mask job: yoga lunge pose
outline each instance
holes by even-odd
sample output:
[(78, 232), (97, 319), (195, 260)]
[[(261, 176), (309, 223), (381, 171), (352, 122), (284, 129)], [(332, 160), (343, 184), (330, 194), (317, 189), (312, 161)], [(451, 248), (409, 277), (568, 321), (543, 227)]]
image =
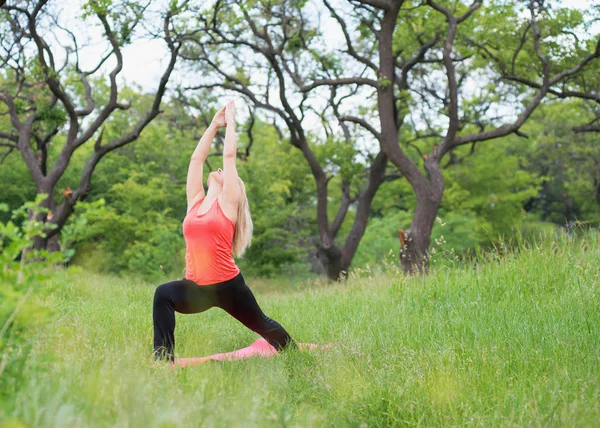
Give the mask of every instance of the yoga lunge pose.
[[(154, 359), (174, 362), (174, 348), (175, 312), (186, 314), (199, 313), (216, 306), (226, 311), (247, 327), (260, 335), (277, 350), (297, 348), (297, 344), (280, 324), (263, 313), (234, 260), (233, 255), (240, 256), (250, 244), (252, 233), (252, 223), (244, 184), (237, 174), (236, 166), (235, 104), (231, 101), (218, 111), (199, 142), (191, 158), (187, 178), (187, 213), (183, 223), (183, 230), (186, 246), (186, 270), (184, 279), (161, 284), (156, 288), (153, 305), (154, 339)], [(213, 139), (219, 128), (226, 127), (223, 155), (223, 168), (208, 174), (208, 191), (205, 195), (202, 179), (202, 169)]]

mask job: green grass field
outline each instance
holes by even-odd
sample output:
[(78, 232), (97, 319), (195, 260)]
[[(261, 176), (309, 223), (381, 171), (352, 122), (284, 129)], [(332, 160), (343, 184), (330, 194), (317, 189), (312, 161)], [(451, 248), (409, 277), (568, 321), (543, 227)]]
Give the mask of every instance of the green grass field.
[[(395, 271), (374, 275), (365, 272), (343, 284), (329, 285), (315, 282), (281, 288), (247, 279), (265, 313), (280, 322), (297, 341), (333, 345), (330, 350), (295, 351), (270, 359), (255, 358), (232, 362), (209, 362), (204, 365), (176, 370), (153, 366), (148, 362), (152, 349), (152, 296), (157, 285), (92, 275), (72, 269), (56, 274), (57, 288), (45, 302), (56, 310), (57, 318), (37, 339), (25, 372), (21, 392), (14, 399), (12, 414), (5, 424), (38, 427), (180, 427), (355, 426), (360, 427), (409, 426), (600, 426), (600, 245), (596, 234), (582, 240), (548, 243), (512, 254), (489, 255), (487, 261), (467, 267), (438, 267), (426, 278), (407, 278)], [(189, 357), (231, 351), (248, 345), (259, 337), (217, 308), (197, 315), (177, 315), (176, 357)]]

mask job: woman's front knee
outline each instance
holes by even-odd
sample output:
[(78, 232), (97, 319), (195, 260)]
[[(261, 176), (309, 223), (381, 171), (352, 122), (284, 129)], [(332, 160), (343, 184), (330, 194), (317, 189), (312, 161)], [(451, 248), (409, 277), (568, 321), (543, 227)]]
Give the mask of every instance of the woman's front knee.
[(170, 295), (168, 283), (167, 283), (159, 285), (155, 290), (154, 297), (154, 302), (158, 302), (168, 300), (170, 297)]

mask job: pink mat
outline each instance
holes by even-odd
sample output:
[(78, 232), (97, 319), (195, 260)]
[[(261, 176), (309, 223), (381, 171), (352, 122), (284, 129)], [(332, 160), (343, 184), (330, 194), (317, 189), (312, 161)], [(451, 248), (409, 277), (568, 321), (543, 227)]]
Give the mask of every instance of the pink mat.
[[(175, 361), (174, 367), (184, 367), (198, 365), (210, 360), (239, 360), (257, 356), (269, 358), (280, 353), (263, 338), (258, 339), (249, 346), (238, 350), (226, 353), (214, 354), (209, 356), (192, 358), (176, 358)], [(300, 349), (307, 349), (312, 350), (319, 347), (318, 345), (309, 343), (299, 343), (298, 345)], [(325, 345), (319, 348), (326, 349), (330, 347), (330, 345)]]

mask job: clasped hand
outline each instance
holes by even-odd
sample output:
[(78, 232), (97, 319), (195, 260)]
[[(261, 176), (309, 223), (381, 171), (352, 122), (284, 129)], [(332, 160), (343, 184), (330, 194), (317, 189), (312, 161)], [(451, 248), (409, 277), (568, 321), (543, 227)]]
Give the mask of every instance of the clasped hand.
[(211, 123), (214, 127), (219, 128), (224, 127), (228, 125), (235, 125), (235, 105), (234, 101), (229, 101), (226, 105), (221, 108), (215, 115)]

